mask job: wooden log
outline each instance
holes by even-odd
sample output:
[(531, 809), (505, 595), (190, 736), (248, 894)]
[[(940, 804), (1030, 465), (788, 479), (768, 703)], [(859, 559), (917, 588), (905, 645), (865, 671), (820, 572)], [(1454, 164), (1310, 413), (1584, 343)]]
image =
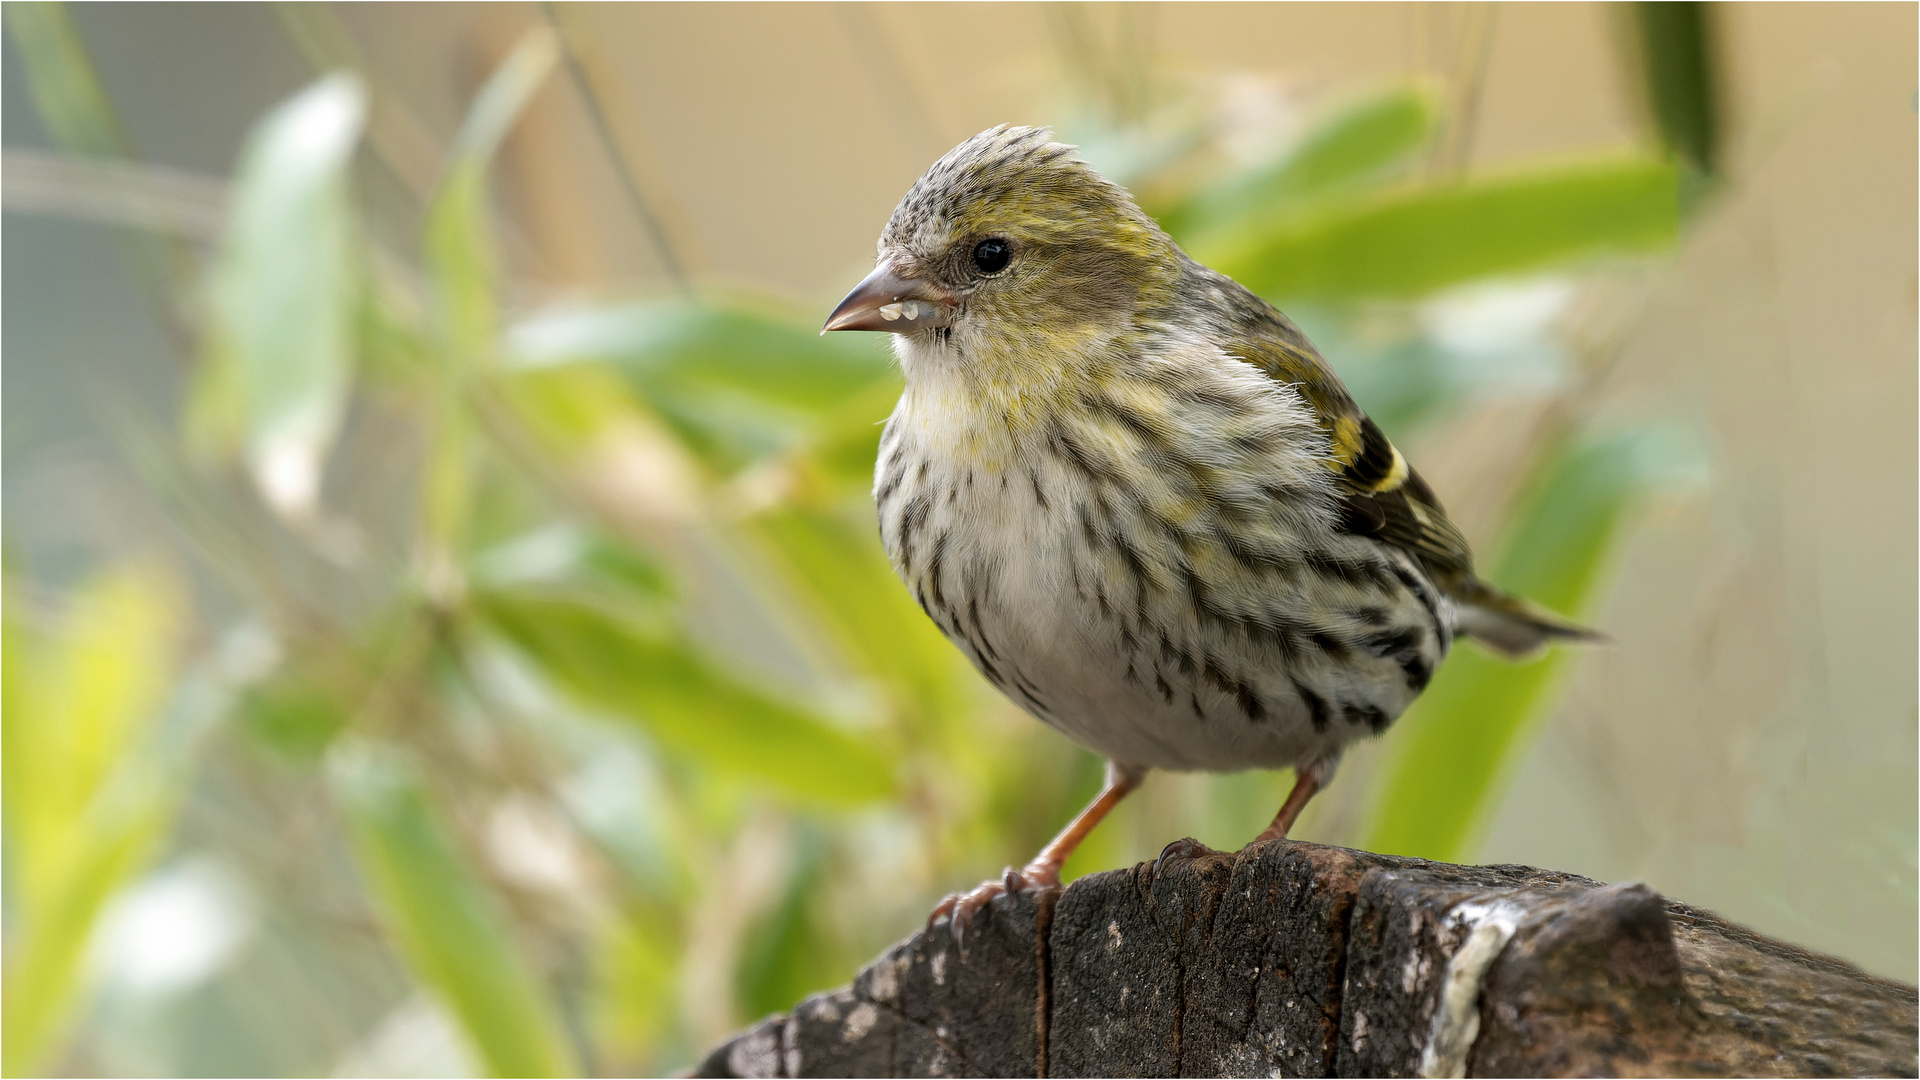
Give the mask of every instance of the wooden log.
[(1768, 938), (1633, 884), (1613, 885), (1523, 866), (1458, 866), (1279, 840), (1237, 853), (1219, 853), (1186, 841), (1157, 862), (1080, 878), (1068, 888), (1001, 898), (982, 913), (958, 948), (944, 922), (891, 948), (842, 989), (813, 996), (716, 1047), (694, 1074), (712, 1077), (895, 1076), (1671, 1076), (1919, 1075), (1920, 1008), (1913, 988)]

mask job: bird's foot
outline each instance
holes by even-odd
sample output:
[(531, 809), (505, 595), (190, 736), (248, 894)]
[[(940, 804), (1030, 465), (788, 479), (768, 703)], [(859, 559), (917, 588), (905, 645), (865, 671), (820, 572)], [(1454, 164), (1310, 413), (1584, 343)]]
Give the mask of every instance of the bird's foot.
[(950, 894), (935, 907), (929, 916), (927, 926), (929, 930), (943, 917), (948, 917), (950, 930), (957, 946), (963, 944), (966, 931), (977, 914), (1000, 896), (1020, 893), (1032, 889), (1053, 889), (1061, 886), (1057, 867), (1030, 864), (1022, 869), (1007, 868), (1000, 879), (986, 881), (965, 894)]
[(1166, 846), (1154, 862), (1153, 873), (1157, 879), (1169, 861), (1189, 860), (1202, 855), (1215, 854), (1214, 850), (1194, 838), (1188, 837), (1173, 841)]

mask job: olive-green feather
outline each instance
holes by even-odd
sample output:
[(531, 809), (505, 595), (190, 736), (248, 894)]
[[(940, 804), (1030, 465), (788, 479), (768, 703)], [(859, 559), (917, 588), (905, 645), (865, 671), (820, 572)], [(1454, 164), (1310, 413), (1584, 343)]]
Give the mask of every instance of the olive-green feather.
[(1458, 606), (1460, 631), (1503, 653), (1524, 656), (1556, 638), (1594, 640), (1601, 636), (1497, 588), (1474, 575), (1469, 546), (1427, 483), (1351, 397), (1310, 342), (1289, 319), (1237, 285), (1202, 270), (1231, 287), (1229, 351), (1296, 390), (1315, 413), (1328, 439), (1328, 468), (1335, 472), (1341, 505), (1341, 527), (1352, 534), (1368, 536), (1406, 552)]

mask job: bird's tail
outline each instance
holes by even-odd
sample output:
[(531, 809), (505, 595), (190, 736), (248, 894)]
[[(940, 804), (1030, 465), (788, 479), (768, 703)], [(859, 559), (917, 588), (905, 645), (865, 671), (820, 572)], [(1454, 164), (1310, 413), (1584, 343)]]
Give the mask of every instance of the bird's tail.
[(1536, 652), (1553, 640), (1599, 642), (1607, 640), (1604, 635), (1573, 623), (1522, 598), (1508, 594), (1477, 578), (1469, 577), (1464, 585), (1454, 590), (1453, 595), (1457, 605), (1457, 631), (1511, 658), (1520, 658)]

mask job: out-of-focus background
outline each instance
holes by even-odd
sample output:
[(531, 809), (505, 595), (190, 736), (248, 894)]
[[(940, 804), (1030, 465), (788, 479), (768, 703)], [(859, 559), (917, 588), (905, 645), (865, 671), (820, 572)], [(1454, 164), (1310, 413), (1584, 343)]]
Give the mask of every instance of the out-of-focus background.
[[(842, 980), (947, 893), (1024, 859), (1096, 788), (1100, 764), (988, 691), (915, 609), (878, 554), (868, 487), (874, 445), (899, 383), (879, 335), (814, 336), (910, 181), (949, 146), (996, 122), (1047, 123), (1140, 197), (1186, 246), (1292, 313), (1447, 502), (1494, 579), (1605, 629), (1612, 642), (1511, 668), (1464, 648), (1388, 737), (1355, 751), (1296, 836), (1446, 859), (1527, 862), (1654, 888), (1897, 979), (1916, 978), (1916, 9), (1911, 5), (8, 5), (4, 5), (5, 1071), (10, 1074), (646, 1074), (683, 1067), (733, 1027)], [(1290, 777), (1155, 775), (1070, 864), (1069, 876), (1127, 864), (1186, 834), (1233, 849), (1265, 825)]]

